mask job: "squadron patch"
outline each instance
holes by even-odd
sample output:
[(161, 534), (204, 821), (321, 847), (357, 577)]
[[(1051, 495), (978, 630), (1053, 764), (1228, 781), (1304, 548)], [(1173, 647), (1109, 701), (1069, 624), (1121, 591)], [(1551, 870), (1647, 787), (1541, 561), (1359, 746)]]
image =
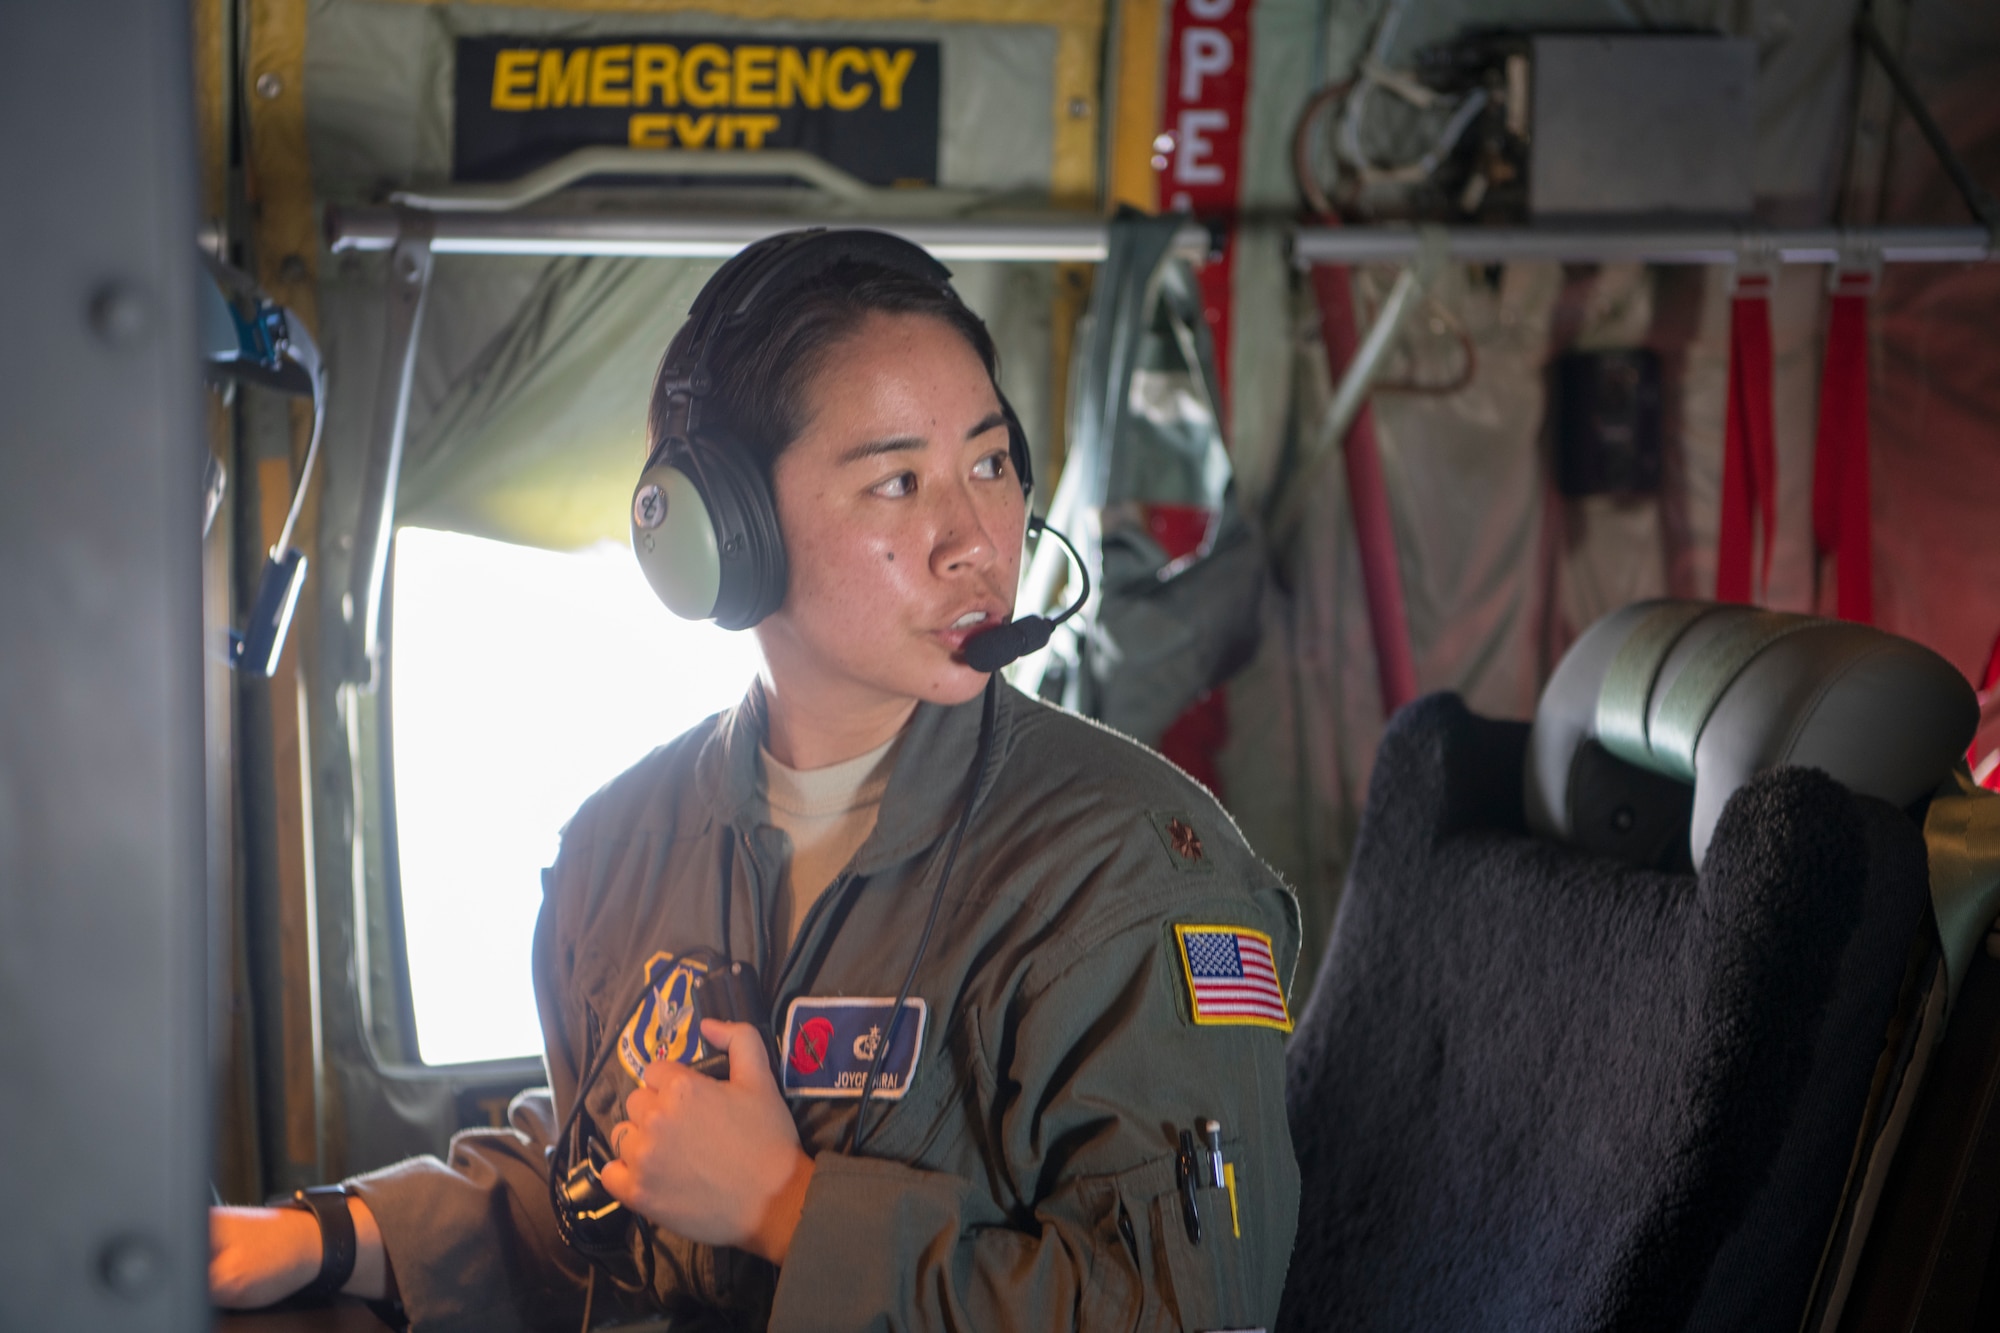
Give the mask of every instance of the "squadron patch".
[(654, 955), (646, 965), (647, 994), (618, 1039), (618, 1057), (635, 1082), (641, 1082), (645, 1066), (657, 1060), (671, 1060), (688, 1065), (709, 1053), (695, 1025), (694, 980), (709, 970), (704, 962), (663, 951)]
[(1198, 1025), (1248, 1025), (1272, 1027), (1288, 1033), (1293, 1027), (1281, 981), (1275, 969), (1270, 937), (1258, 931), (1230, 925), (1175, 924), (1174, 930), (1188, 992), (1192, 1021)]
[[(806, 1098), (859, 1098), (871, 1064), (888, 1036), (895, 997), (798, 997), (789, 1005), (781, 1050), (783, 1054), (782, 1089), (786, 1096)], [(920, 1056), (927, 1015), (927, 1003), (919, 997), (907, 1000), (875, 1087), (873, 1099), (899, 1101), (908, 1090)]]

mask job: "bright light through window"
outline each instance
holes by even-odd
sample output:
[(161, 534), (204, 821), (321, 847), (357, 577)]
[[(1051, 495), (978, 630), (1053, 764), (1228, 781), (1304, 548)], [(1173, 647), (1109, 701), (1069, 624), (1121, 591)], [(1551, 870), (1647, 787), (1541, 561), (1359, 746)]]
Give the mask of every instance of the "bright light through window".
[(608, 543), (583, 554), (559, 554), (449, 533), (406, 527), (397, 535), (393, 638), (393, 737), (401, 886), (418, 1042), (425, 1063), (443, 1064), (540, 1054), (541, 1044), (530, 974), (531, 934), (541, 899), (540, 870), (554, 860), (560, 828), (584, 798), (656, 746), (741, 697), (759, 664), (752, 636), (677, 619), (654, 599), (628, 548)]

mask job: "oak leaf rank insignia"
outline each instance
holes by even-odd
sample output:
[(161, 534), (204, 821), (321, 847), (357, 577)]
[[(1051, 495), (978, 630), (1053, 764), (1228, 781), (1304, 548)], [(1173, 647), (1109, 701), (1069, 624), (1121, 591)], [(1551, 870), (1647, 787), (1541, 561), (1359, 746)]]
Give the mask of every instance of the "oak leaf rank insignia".
[(1175, 812), (1149, 811), (1149, 819), (1155, 829), (1170, 860), (1176, 869), (1184, 872), (1206, 868), (1206, 851), (1201, 837), (1192, 821), (1186, 815)]

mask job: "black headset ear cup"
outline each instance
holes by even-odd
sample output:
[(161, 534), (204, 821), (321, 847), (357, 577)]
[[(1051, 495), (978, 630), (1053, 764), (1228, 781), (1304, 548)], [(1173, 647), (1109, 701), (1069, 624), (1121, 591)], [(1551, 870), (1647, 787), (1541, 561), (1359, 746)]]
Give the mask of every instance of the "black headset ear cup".
[(701, 495), (715, 532), (720, 563), (720, 577), (713, 620), (727, 630), (749, 629), (775, 611), (784, 601), (788, 579), (787, 559), (770, 486), (745, 451), (724, 442), (712, 443), (697, 437), (676, 451)]

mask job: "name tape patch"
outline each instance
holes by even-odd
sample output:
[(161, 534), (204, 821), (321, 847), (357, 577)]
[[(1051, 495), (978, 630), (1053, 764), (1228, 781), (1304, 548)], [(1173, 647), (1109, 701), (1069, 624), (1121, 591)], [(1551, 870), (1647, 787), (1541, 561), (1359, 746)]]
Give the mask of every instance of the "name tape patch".
[(1252, 929), (1226, 925), (1175, 924), (1174, 929), (1188, 991), (1193, 1021), (1198, 1025), (1264, 1025), (1288, 1032), (1293, 1028), (1281, 982), (1275, 968), (1270, 936)]
[(694, 980), (708, 972), (706, 964), (696, 959), (677, 959), (673, 953), (663, 951), (654, 955), (645, 966), (648, 994), (618, 1038), (618, 1059), (636, 1083), (642, 1080), (645, 1065), (657, 1060), (670, 1060), (689, 1065), (709, 1053), (695, 1025)]
[[(788, 1006), (783, 1044), (782, 1088), (787, 1096), (810, 1098), (859, 1098), (871, 1064), (889, 1034), (895, 997), (800, 997)], [(920, 1056), (927, 1015), (927, 1003), (921, 998), (908, 999), (875, 1087), (873, 1098), (888, 1101), (900, 1100), (908, 1090)]]

